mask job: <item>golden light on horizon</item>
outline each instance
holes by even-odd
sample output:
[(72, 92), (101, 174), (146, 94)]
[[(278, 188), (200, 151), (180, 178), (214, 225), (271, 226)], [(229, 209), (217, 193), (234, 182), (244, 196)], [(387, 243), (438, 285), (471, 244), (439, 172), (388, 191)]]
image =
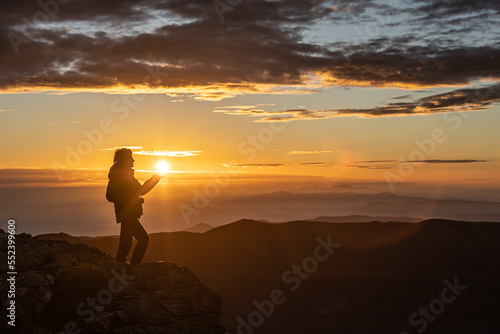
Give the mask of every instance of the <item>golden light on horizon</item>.
[(164, 161), (159, 161), (156, 165), (156, 170), (162, 175), (166, 175), (170, 170), (170, 165), (168, 162)]

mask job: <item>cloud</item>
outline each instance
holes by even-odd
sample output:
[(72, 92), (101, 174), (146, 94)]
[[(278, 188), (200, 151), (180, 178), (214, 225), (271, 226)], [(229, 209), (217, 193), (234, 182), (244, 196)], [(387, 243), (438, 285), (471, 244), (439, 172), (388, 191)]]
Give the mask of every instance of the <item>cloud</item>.
[(66, 186), (69, 184), (74, 183), (74, 185), (91, 182), (103, 183), (107, 182), (107, 170), (71, 169), (65, 170), (65, 177), (63, 181), (58, 178), (53, 169), (23, 168), (0, 168), (0, 185), (3, 187), (20, 187), (41, 186), (45, 187), (52, 186)]
[(489, 13), (493, 15), (500, 14), (500, 2), (493, 0), (462, 0), (458, 1), (440, 0), (419, 0), (416, 2), (421, 4), (416, 10), (419, 12), (426, 14), (425, 19), (430, 20), (438, 19), (444, 17), (466, 15), (471, 15), (471, 13)]
[[(321, 23), (330, 20), (341, 25), (355, 22), (362, 27), (374, 17), (399, 17), (388, 24), (405, 25), (404, 13), (413, 15), (416, 25), (431, 21), (435, 23), (445, 19), (451, 20), (461, 13), (474, 12), (478, 17), (467, 23), (472, 27), (482, 21), (480, 15), (497, 13), (499, 5), (492, 1), (420, 1), (417, 6), (406, 7), (405, 2), (397, 1), (390, 5), (374, 1), (349, 0), (327, 1), (298, 0), (278, 1), (245, 1), (224, 13), (224, 23), (220, 22), (212, 1), (202, 0), (183, 1), (179, 0), (165, 1), (127, 0), (121, 1), (77, 0), (44, 9), (34, 1), (21, 0), (13, 2), (5, 1), (0, 3), (0, 46), (0, 92), (48, 91), (67, 92), (84, 91), (98, 91), (112, 93), (159, 93), (215, 101), (240, 94), (277, 93), (311, 93), (326, 87), (339, 85), (412, 88), (463, 85), (488, 76), (500, 78), (500, 51), (489, 35), (483, 34), (481, 38), (486, 39), (482, 45), (474, 45), (475, 35), (464, 38), (433, 39), (426, 29), (412, 29), (427, 34), (424, 38), (370, 34), (360, 42), (346, 42), (332, 34), (332, 41), (320, 43), (309, 37)], [(450, 23), (450, 35), (457, 33), (452, 31), (464, 24), (464, 20)], [(440, 14), (432, 17), (433, 10)]]
[(361, 165), (347, 165), (344, 167), (350, 168), (367, 169), (376, 169), (387, 170), (392, 168), (388, 166), (379, 166)]
[(257, 122), (272, 122), (302, 120), (312, 120), (346, 116), (367, 117), (399, 116), (414, 115), (427, 115), (440, 113), (485, 110), (500, 102), (500, 84), (485, 86), (486, 87), (458, 89), (445, 93), (424, 97), (412, 102), (405, 102), (391, 103), (379, 107), (360, 109), (337, 109), (325, 110), (293, 109), (277, 111), (266, 111), (262, 109), (250, 109), (228, 110), (219, 109), (215, 112), (224, 112), (231, 115), (243, 115), (255, 117), (260, 117)]
[[(399, 163), (404, 161), (394, 160), (375, 160), (371, 161), (357, 161), (350, 163), (346, 163), (345, 166), (351, 168), (377, 169), (388, 169), (397, 168)], [(404, 162), (419, 164), (460, 164), (481, 163), (488, 162), (488, 160), (466, 159), (426, 159), (424, 160), (409, 160)]]
[(391, 98), (392, 99), (398, 100), (399, 99), (407, 99), (412, 97), (412, 95), (402, 95), (404, 96), (399, 96)]
[(286, 153), (286, 154), (293, 155), (297, 155), (314, 154), (330, 153), (334, 153), (334, 151), (324, 150), (320, 151), (291, 151)]
[[(224, 164), (222, 165), (228, 168), (259, 168), (257, 169), (270, 168), (297, 167), (339, 168), (346, 168), (367, 169), (378, 170), (376, 169), (386, 170), (398, 168), (398, 164), (403, 161), (395, 160), (371, 160), (369, 161), (348, 161), (339, 163), (325, 162), (309, 162), (287, 163), (244, 163)], [(428, 159), (424, 160), (417, 160), (405, 161), (409, 163), (428, 164), (458, 164), (481, 163), (488, 162), (488, 160), (466, 159)]]
[(18, 111), (19, 111), (22, 109), (14, 108), (11, 108), (7, 109), (0, 109), (0, 112), (10, 112), (15, 111), (13, 112)]
[(255, 106), (251, 105), (247, 105), (243, 106), (225, 106), (220, 108), (227, 109), (248, 109), (255, 108)]
[(332, 52), (329, 64), (315, 73), (321, 78), (323, 83), (332, 85), (386, 87), (395, 87), (409, 89), (416, 89), (424, 87), (453, 86), (466, 86), (475, 79), (491, 77), (500, 78), (500, 49), (489, 47), (451, 47), (443, 48), (438, 45), (430, 45), (418, 46), (407, 43), (399, 43), (388, 38), (380, 38), (365, 44), (352, 47), (353, 51), (348, 56), (348, 63), (340, 61), (338, 52)]
[(268, 168), (298, 167), (306, 167), (329, 168), (352, 168), (375, 169), (389, 169), (393, 167), (387, 166), (362, 165), (350, 163), (342, 163), (320, 162), (299, 162), (297, 163), (245, 163), (237, 164), (239, 163), (231, 164), (224, 164), (225, 167), (232, 168), (255, 168), (259, 169)]
[(483, 160), (465, 159), (452, 160), (434, 159), (429, 159), (427, 160), (417, 160), (409, 161), (407, 162), (412, 162), (434, 164), (453, 164), (458, 163), (456, 164), (471, 163), (476, 163), (487, 162), (487, 160)]
[(201, 154), (201, 151), (182, 151), (160, 150), (155, 150), (151, 151), (142, 150), (138, 151), (134, 151), (133, 154), (137, 155), (156, 156), (180, 157), (183, 157), (196, 156)]
[(120, 146), (122, 147), (117, 147), (102, 149), (108, 151), (114, 151), (120, 148), (127, 148), (132, 150), (133, 154), (137, 155), (154, 156), (177, 157), (187, 157), (200, 155), (203, 151), (185, 150), (146, 150), (141, 146)]
[(223, 164), (223, 166), (230, 168), (272, 168), (291, 167), (289, 166), (296, 167), (337, 167), (338, 165), (326, 162), (305, 162), (301, 163), (245, 163)]
[(66, 126), (74, 124), (78, 124), (81, 122), (77, 121), (71, 121), (67, 122), (60, 122), (48, 123), (49, 125), (58, 126)]
[[(44, 24), (22, 24), (21, 17), (28, 17), (37, 10), (25, 0), (8, 8), (2, 3), (0, 10), (0, 19), (4, 26), (0, 28), (1, 35), (8, 36), (13, 43), (7, 37), (1, 40), (4, 61), (0, 65), (3, 74), (0, 80), (0, 88), (5, 91), (40, 90), (99, 90), (113, 92), (132, 90), (162, 93), (194, 94), (202, 99), (217, 100), (242, 92), (272, 92), (273, 88), (265, 85), (294, 85), (304, 84), (300, 68), (294, 66), (321, 49), (313, 45), (299, 43), (300, 36), (284, 25), (294, 22), (300, 24), (322, 16), (321, 1), (316, 4), (312, 2), (289, 1), (286, 7), (278, 2), (260, 1), (230, 14), (235, 23), (229, 26), (220, 23), (211, 1), (194, 0), (189, 2), (169, 1), (154, 3), (147, 1), (132, 2), (128, 1), (104, 4), (90, 0), (87, 5), (75, 0), (59, 8), (58, 15), (45, 20)], [(170, 18), (177, 18), (178, 24), (157, 22), (158, 27), (131, 35), (116, 34), (116, 26), (122, 25), (129, 26), (143, 22), (147, 18), (153, 16), (155, 12)], [(66, 27), (86, 25), (86, 29), (74, 32)], [(268, 61), (272, 57), (279, 59), (289, 58), (288, 62)]]
[(140, 150), (144, 148), (141, 146), (119, 146), (121, 147), (106, 148), (101, 150), (108, 151), (114, 151), (121, 148), (127, 148), (131, 150)]

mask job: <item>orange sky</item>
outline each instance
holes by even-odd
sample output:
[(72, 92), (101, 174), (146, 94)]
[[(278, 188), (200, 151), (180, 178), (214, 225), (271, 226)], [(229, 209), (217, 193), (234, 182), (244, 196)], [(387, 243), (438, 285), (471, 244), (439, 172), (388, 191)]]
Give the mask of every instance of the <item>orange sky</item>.
[(147, 3), (133, 8), (124, 3), (110, 5), (94, 2), (66, 4), (43, 20), (30, 20), (43, 8), (36, 4), (16, 3), (0, 11), (1, 27), (8, 37), (1, 40), (0, 69), (0, 169), (22, 168), (51, 169), (56, 181), (72, 181), (68, 169), (82, 173), (81, 183), (93, 177), (87, 170), (107, 171), (111, 163), (113, 148), (134, 147), (137, 170), (152, 170), (162, 155), (171, 165), (173, 173), (223, 172), (229, 170), (244, 174), (289, 175), (324, 178), (325, 182), (383, 182), (391, 192), (395, 183), (434, 182), (456, 184), (468, 182), (499, 184), (497, 173), (500, 159), (498, 130), (500, 94), (498, 56), (493, 21), (497, 18), (488, 8), (463, 6), (459, 3), (433, 7), (396, 1), (381, 6), (375, 2), (353, 1), (347, 6), (319, 1), (306, 1), (300, 6), (278, 2), (250, 2), (222, 15), (207, 1), (193, 1), (187, 7), (166, 2), (161, 7)]

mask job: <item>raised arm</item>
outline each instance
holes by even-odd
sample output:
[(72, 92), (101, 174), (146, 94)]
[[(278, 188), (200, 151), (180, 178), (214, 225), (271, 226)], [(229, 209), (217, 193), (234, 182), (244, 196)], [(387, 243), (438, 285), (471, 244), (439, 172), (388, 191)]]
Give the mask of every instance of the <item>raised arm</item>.
[(156, 184), (160, 181), (161, 177), (157, 175), (153, 175), (152, 177), (145, 182), (144, 183), (138, 190), (137, 192), (138, 196), (142, 196), (149, 192)]

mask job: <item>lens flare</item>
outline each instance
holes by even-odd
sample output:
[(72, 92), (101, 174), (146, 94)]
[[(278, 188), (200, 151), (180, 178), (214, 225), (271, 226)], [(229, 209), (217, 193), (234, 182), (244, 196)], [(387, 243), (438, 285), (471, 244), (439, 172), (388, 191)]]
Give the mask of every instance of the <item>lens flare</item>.
[(156, 164), (156, 169), (160, 174), (164, 175), (168, 173), (170, 169), (170, 166), (168, 162), (164, 161), (161, 161)]

